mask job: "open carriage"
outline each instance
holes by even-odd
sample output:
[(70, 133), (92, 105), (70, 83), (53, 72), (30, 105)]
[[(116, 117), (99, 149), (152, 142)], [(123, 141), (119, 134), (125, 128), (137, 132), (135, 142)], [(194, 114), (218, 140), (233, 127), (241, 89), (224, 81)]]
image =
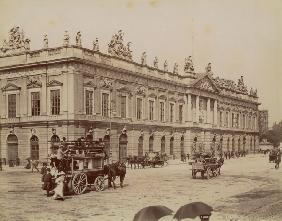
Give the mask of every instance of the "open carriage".
[(218, 160), (218, 159), (208, 154), (199, 154), (195, 156), (194, 157), (194, 161), (191, 163), (192, 167), (192, 178), (195, 179), (197, 174), (197, 173), (201, 173), (201, 177), (204, 178), (211, 179), (209, 178), (214, 177), (220, 175), (220, 171), (221, 167), (223, 164), (223, 160), (221, 159)]

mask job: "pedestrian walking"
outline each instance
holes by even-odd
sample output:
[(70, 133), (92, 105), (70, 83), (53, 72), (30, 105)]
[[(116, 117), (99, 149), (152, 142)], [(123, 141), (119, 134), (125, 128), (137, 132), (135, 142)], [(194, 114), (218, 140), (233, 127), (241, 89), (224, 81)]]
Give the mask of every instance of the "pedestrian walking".
[(276, 156), (276, 163), (275, 168), (278, 169), (279, 167), (279, 165), (281, 161), (281, 154), (280, 150), (278, 150)]
[(41, 177), (42, 182), (44, 182), (44, 177), (47, 173), (47, 168), (48, 170), (47, 165), (48, 164), (44, 162), (42, 167), (41, 170), (42, 179)]
[(46, 190), (47, 196), (48, 197), (49, 197), (49, 193), (52, 189), (52, 176), (50, 172), (50, 168), (47, 168), (46, 171), (46, 175), (45, 173), (44, 179), (43, 190)]
[(64, 184), (65, 174), (62, 170), (58, 175), (58, 176), (55, 181), (56, 185), (55, 189), (54, 190), (54, 194), (53, 198), (56, 200), (59, 199), (64, 200), (64, 193), (63, 195), (64, 189)]

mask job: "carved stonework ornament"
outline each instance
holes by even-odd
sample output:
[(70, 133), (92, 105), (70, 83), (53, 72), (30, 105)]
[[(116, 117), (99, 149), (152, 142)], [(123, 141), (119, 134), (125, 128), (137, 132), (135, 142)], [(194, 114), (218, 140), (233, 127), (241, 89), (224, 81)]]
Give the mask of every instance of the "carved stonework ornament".
[(41, 88), (42, 86), (42, 84), (39, 79), (33, 78), (28, 78), (27, 87), (28, 89), (33, 88)]
[(93, 41), (93, 51), (98, 52), (99, 52), (99, 41), (97, 37), (95, 41)]
[(146, 59), (147, 57), (146, 52), (143, 52), (141, 58), (141, 65), (146, 65)]
[(158, 66), (158, 59), (159, 58), (155, 57), (153, 63), (154, 68), (156, 68), (157, 70)]
[(146, 92), (146, 88), (144, 86), (140, 86), (139, 88), (138, 86), (136, 93), (140, 95), (144, 95), (145, 97)]
[(188, 58), (185, 58), (184, 67), (184, 72), (187, 73), (192, 73), (194, 72), (194, 68), (192, 58), (190, 55)]
[(19, 27), (13, 27), (9, 32), (9, 39), (7, 43), (6, 38), (3, 42), (3, 46), (0, 49), (0, 56), (11, 55), (30, 50), (30, 41), (29, 39), (25, 39), (23, 29), (21, 32)]
[(176, 62), (174, 65), (173, 72), (174, 74), (178, 74), (178, 64)]
[(167, 72), (168, 70), (168, 64), (167, 60), (165, 60), (164, 65), (164, 71)]
[(209, 81), (205, 80), (203, 80), (199, 82), (196, 86), (198, 88), (209, 91), (215, 92), (214, 88)]
[(118, 33), (113, 35), (111, 40), (109, 44), (108, 45), (108, 53), (113, 56), (114, 56), (128, 60), (132, 61), (132, 52), (130, 46), (131, 48), (131, 42), (129, 42), (126, 44), (124, 44), (123, 39), (124, 34), (122, 30), (119, 30)]
[(93, 81), (89, 81), (83, 84), (84, 86), (85, 87), (96, 88), (96, 86), (94, 82)]
[(79, 30), (76, 35), (76, 46), (81, 47), (82, 47), (81, 33)]
[(60, 82), (56, 80), (51, 80), (51, 81), (47, 83), (47, 87), (61, 86), (63, 86), (63, 83)]
[(47, 34), (44, 35), (43, 44), (43, 48), (46, 49), (48, 48), (48, 39)]
[(212, 74), (212, 70), (211, 63), (208, 63), (205, 69), (206, 69), (206, 73), (211, 74)]
[(63, 42), (63, 44), (65, 47), (69, 46), (70, 35), (69, 37), (68, 31), (65, 31)]
[(101, 86), (105, 88), (110, 89), (112, 88), (112, 81), (111, 81), (108, 79), (103, 79), (101, 82)]

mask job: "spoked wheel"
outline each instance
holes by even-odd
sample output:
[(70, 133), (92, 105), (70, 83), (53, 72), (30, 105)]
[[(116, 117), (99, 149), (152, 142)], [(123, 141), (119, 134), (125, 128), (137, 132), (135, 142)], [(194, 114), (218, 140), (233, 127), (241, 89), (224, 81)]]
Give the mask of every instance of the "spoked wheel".
[(195, 179), (196, 179), (196, 171), (194, 170), (192, 170), (192, 178)]
[(78, 173), (77, 175), (76, 173), (72, 180), (72, 186), (74, 193), (78, 195), (84, 193), (86, 189), (88, 184), (87, 181), (87, 177), (85, 173)]
[(210, 179), (211, 178), (213, 174), (211, 169), (209, 168), (208, 167), (206, 172), (207, 174), (207, 179)]
[(105, 178), (103, 176), (99, 176), (95, 179), (94, 184), (94, 186), (97, 192), (98, 191), (103, 191), (105, 188)]

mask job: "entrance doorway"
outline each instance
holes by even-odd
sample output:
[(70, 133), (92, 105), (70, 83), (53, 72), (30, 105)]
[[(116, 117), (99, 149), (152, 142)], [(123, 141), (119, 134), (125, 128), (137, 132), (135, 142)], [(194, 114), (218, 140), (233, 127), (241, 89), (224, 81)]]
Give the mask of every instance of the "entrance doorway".
[(7, 146), (8, 154), (7, 159), (8, 157), (8, 162), (9, 166), (12, 166), (16, 165), (17, 160), (18, 156), (18, 139), (16, 135), (12, 134), (10, 134), (9, 136), (8, 134), (7, 141)]
[(33, 135), (32, 136), (30, 139), (30, 156), (32, 160), (39, 160), (39, 140), (37, 136)]
[(121, 161), (125, 161), (127, 156), (127, 143), (128, 143), (127, 139), (127, 135), (125, 134), (121, 134), (119, 138), (119, 160)]

